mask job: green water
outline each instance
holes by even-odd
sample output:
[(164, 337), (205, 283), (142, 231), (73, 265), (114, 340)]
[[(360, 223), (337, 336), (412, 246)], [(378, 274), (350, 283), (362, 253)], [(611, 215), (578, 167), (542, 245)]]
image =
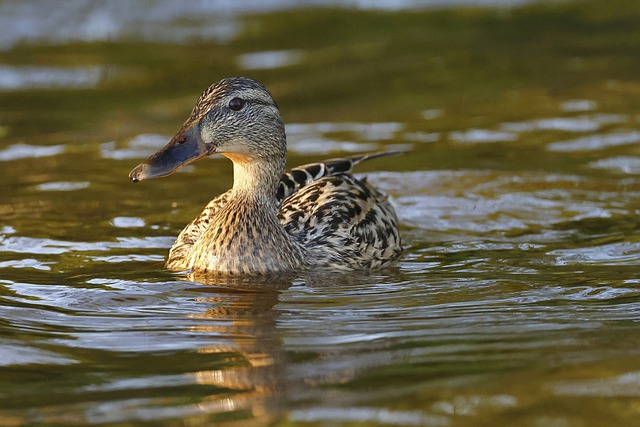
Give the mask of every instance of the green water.
[[(631, 0), (536, 3), (512, 8), (465, 7), (399, 11), (295, 8), (234, 17), (238, 33), (225, 40), (197, 37), (184, 40), (128, 36), (95, 41), (81, 39), (24, 41), (0, 51), (0, 425), (104, 425), (515, 426), (585, 426), (638, 425), (640, 418), (640, 50), (640, 4)], [(406, 250), (396, 269), (368, 274), (293, 277), (279, 282), (188, 277), (163, 271), (162, 263), (175, 237), (212, 197), (231, 186), (231, 166), (225, 159), (204, 160), (169, 178), (131, 185), (126, 174), (178, 130), (201, 91), (219, 78), (240, 74), (259, 79), (271, 90), (289, 127), (289, 166), (354, 152), (400, 149), (408, 153), (361, 164), (358, 171), (394, 197)], [(34, 69), (78, 70), (71, 83), (40, 84)], [(1, 86), (13, 69), (26, 78), (22, 87)], [(207, 20), (178, 19), (180, 27), (208, 27)]]

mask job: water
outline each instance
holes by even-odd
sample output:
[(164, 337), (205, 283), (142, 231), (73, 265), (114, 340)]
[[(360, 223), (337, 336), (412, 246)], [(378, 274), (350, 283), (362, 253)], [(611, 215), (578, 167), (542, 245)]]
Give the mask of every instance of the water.
[[(640, 209), (640, 122), (637, 3), (620, 0), (612, 2), (569, 2), (472, 8), (401, 9), (384, 2), (373, 9), (299, 9), (286, 2), (256, 12), (213, 4), (180, 10), (163, 1), (128, 11), (126, 19), (118, 20), (119, 6), (85, 2), (66, 12), (25, 1), (1, 3), (2, 16), (12, 16), (0, 41), (0, 195), (0, 420), (2, 425), (216, 425), (581, 426), (636, 425), (640, 416), (640, 235), (638, 225)], [(247, 74), (265, 83), (273, 91), (288, 125), (290, 166), (348, 153), (393, 149), (408, 153), (360, 164), (358, 172), (392, 195), (400, 218), (406, 251), (396, 268), (366, 274), (297, 276), (260, 280), (181, 276), (161, 269), (175, 236), (208, 200), (231, 185), (231, 166), (223, 159), (203, 160), (171, 177), (132, 185), (127, 172), (177, 132), (200, 92), (219, 77)], [(78, 26), (61, 25), (74, 18)]]

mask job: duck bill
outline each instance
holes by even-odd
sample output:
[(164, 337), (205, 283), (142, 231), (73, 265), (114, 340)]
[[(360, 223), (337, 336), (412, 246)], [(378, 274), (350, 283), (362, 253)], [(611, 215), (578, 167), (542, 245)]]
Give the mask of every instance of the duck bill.
[(173, 173), (182, 167), (187, 165), (200, 158), (214, 154), (215, 150), (212, 145), (207, 145), (202, 141), (197, 124), (189, 126), (186, 126), (178, 132), (166, 146), (154, 154), (145, 161), (134, 168), (129, 175), (132, 182), (138, 182), (145, 179), (156, 178), (167, 176)]

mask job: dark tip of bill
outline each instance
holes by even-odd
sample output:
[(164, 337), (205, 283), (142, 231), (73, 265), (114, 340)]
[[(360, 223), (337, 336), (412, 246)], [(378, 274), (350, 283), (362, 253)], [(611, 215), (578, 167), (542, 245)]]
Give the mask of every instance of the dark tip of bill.
[(136, 183), (140, 181), (140, 180), (136, 171), (137, 167), (136, 169), (132, 170), (129, 175), (130, 180), (134, 183)]

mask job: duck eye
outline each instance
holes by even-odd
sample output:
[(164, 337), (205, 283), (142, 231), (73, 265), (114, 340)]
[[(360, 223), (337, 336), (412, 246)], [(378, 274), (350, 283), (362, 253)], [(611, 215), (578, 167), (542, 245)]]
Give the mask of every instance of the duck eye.
[(242, 99), (237, 97), (232, 99), (229, 103), (229, 108), (232, 110), (237, 111), (241, 110), (244, 106), (246, 102)]

